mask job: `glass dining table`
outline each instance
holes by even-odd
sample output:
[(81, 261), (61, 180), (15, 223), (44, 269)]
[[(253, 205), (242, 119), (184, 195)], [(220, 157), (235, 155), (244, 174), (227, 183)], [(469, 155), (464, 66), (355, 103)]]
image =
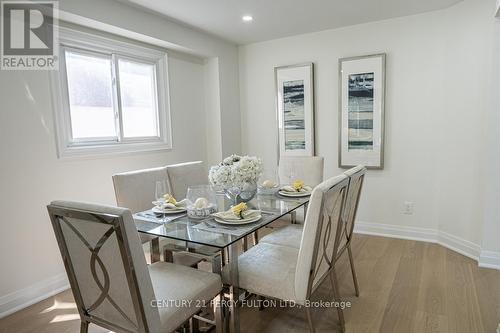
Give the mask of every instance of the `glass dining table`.
[[(238, 257), (240, 244), (243, 243), (243, 250), (246, 250), (248, 236), (253, 235), (260, 229), (290, 213), (292, 222), (295, 223), (296, 210), (301, 207), (307, 208), (309, 197), (285, 197), (278, 194), (272, 195), (257, 195), (247, 204), (250, 209), (260, 209), (262, 217), (259, 221), (243, 225), (229, 225), (218, 223), (211, 217), (204, 219), (193, 219), (184, 214), (158, 216), (150, 210), (133, 214), (137, 230), (141, 233), (172, 240), (181, 241), (192, 252), (208, 247), (212, 250), (213, 258), (219, 258), (214, 266), (214, 270), (219, 273), (226, 272), (224, 281), (228, 289), (229, 299), (227, 303), (229, 307), (229, 332), (239, 332), (239, 312), (237, 304), (240, 296), (238, 286)], [(217, 204), (219, 212), (230, 208), (232, 202), (223, 194), (217, 194)]]

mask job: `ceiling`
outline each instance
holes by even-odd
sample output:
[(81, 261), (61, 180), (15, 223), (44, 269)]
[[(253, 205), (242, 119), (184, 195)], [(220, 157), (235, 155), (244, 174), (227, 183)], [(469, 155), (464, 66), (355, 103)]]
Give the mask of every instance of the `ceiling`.
[[(125, 0), (129, 2), (164, 15), (174, 20), (205, 31), (237, 44), (245, 44), (305, 33), (404, 16), (446, 8), (463, 0)], [(242, 21), (242, 15), (253, 15), (253, 22), (247, 23)]]

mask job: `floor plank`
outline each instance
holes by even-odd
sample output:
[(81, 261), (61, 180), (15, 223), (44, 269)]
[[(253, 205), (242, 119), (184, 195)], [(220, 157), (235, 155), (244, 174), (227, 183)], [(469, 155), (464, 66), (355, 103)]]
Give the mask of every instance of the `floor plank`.
[[(478, 268), (476, 262), (436, 244), (371, 236), (355, 235), (353, 251), (360, 289), (360, 297), (355, 297), (351, 273), (347, 256), (338, 262), (339, 289), (343, 300), (352, 302), (352, 307), (345, 310), (346, 332), (443, 332), (458, 333), (495, 332), (500, 320), (500, 271)], [(79, 332), (79, 320), (70, 290), (66, 291), (0, 320), (0, 333), (62, 333)], [(242, 333), (265, 332), (308, 332), (308, 327), (303, 308), (268, 308), (262, 311), (255, 307), (242, 307), (241, 312)], [(340, 332), (336, 310), (329, 308), (318, 308), (313, 310), (313, 317), (319, 332)], [(314, 295), (312, 300), (331, 300), (332, 296), (330, 285), (327, 279)], [(91, 325), (90, 333), (101, 333), (109, 331)]]

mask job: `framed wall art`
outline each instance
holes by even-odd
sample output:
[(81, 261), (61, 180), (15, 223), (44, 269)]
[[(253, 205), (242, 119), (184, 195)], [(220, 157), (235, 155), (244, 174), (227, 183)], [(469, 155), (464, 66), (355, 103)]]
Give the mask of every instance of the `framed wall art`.
[(276, 103), (279, 137), (279, 156), (314, 156), (314, 111), (313, 62), (304, 64), (280, 67), (275, 67), (276, 99)]
[(362, 164), (371, 169), (383, 169), (384, 159), (384, 110), (385, 88), (385, 70), (386, 54), (380, 54), (373, 55), (339, 59), (339, 167), (346, 168)]

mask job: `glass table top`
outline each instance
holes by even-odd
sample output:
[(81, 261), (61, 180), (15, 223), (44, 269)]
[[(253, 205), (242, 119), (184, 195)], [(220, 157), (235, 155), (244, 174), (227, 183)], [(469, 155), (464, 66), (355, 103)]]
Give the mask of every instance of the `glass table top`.
[[(257, 222), (239, 226), (222, 224), (216, 222), (213, 218), (199, 219), (188, 218), (185, 214), (167, 215), (163, 217), (158, 217), (151, 210), (134, 214), (134, 218), (136, 226), (139, 232), (145, 233), (151, 235), (156, 236), (219, 248), (224, 248), (240, 240), (246, 236), (304, 205), (309, 202), (309, 196), (300, 198), (290, 198), (277, 195), (257, 195), (247, 204), (250, 209), (260, 209), (263, 217)], [(222, 194), (217, 194), (217, 200), (218, 210), (223, 211), (229, 209), (231, 205), (230, 201)]]

